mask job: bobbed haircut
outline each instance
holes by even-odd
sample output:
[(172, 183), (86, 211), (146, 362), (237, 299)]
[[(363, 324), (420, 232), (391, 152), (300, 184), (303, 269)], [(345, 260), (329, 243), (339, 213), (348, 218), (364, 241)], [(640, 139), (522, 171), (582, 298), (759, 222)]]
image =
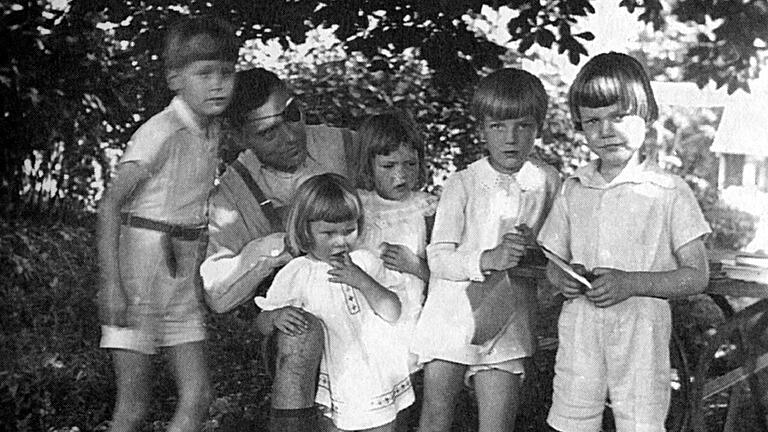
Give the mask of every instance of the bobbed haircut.
[(353, 220), (357, 222), (358, 232), (362, 232), (363, 222), (363, 209), (360, 199), (351, 183), (342, 176), (332, 173), (327, 173), (312, 177), (304, 182), (296, 191), (293, 197), (287, 220), (287, 236), (288, 246), (292, 255), (296, 256), (308, 253), (313, 246), (313, 241), (310, 231), (310, 222), (321, 221), (335, 223)]
[(600, 54), (589, 60), (579, 72), (569, 90), (568, 99), (571, 116), (576, 130), (582, 131), (579, 107), (599, 108), (618, 104), (625, 114), (637, 115), (645, 119), (646, 123), (651, 123), (658, 118), (658, 109), (648, 75), (642, 65), (634, 58), (625, 54), (613, 52)]
[(480, 80), (473, 96), (471, 107), (472, 114), (478, 122), (483, 122), (486, 117), (499, 120), (521, 118), (529, 115), (533, 117), (537, 123), (538, 129), (541, 130), (546, 114), (548, 106), (548, 96), (539, 78), (524, 70), (513, 68), (504, 68), (490, 74)]
[(271, 95), (281, 90), (288, 91), (287, 87), (283, 81), (274, 73), (262, 68), (253, 68), (246, 70), (240, 71), (236, 73), (235, 85), (233, 92), (232, 99), (225, 113), (225, 117), (229, 120), (232, 126), (240, 127), (244, 124), (246, 116), (249, 112), (262, 106), (266, 103)]
[(164, 41), (163, 56), (166, 71), (180, 69), (196, 61), (219, 60), (233, 63), (237, 61), (240, 43), (233, 27), (221, 19), (209, 16), (199, 16), (195, 17), (185, 17), (175, 22), (170, 28)]
[(402, 146), (414, 150), (417, 154), (419, 165), (419, 177), (414, 190), (420, 189), (426, 182), (425, 145), (423, 137), (417, 124), (410, 115), (402, 111), (392, 111), (367, 117), (357, 131), (360, 151), (356, 169), (356, 187), (370, 191), (374, 189), (374, 163), (376, 155), (388, 155), (397, 150)]

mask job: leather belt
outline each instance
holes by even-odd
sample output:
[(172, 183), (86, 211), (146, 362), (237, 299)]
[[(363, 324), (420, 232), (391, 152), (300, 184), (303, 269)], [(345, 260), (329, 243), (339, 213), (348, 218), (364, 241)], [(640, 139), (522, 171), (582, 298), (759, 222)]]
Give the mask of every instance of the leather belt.
[(176, 225), (132, 215), (128, 213), (121, 213), (121, 221), (123, 225), (163, 232), (168, 234), (172, 237), (190, 241), (198, 239), (207, 232), (207, 226), (190, 227), (190, 226)]

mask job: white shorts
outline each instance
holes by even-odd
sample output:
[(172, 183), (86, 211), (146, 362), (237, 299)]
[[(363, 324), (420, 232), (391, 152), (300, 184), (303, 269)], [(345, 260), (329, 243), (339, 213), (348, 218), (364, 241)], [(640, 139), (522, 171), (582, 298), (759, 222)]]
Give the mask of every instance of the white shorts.
[(617, 431), (663, 432), (670, 399), (670, 378), (669, 345), (671, 330), (671, 310), (666, 300), (644, 297), (633, 297), (617, 305), (600, 309), (583, 297), (565, 302), (558, 323), (559, 340), (553, 385), (553, 401), (547, 421), (550, 426), (562, 432), (577, 431), (600, 431), (606, 399), (610, 398)]
[(498, 370), (507, 372), (514, 375), (519, 375), (522, 380), (525, 376), (525, 368), (524, 359), (514, 359), (496, 363), (490, 364), (468, 365), (464, 375), (464, 382), (467, 387), (472, 387), (472, 377), (478, 373), (491, 370)]
[(124, 349), (150, 355), (157, 354), (157, 347), (167, 347), (206, 340), (206, 330), (202, 324), (190, 323), (178, 323), (181, 325), (173, 326), (165, 325), (163, 334), (152, 334), (143, 329), (101, 325), (102, 334), (99, 347), (110, 349)]

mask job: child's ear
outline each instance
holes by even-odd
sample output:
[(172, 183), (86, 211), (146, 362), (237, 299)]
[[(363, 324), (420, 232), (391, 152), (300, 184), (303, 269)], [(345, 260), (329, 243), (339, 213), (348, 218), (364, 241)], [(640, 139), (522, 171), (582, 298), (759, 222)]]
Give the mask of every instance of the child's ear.
[(175, 68), (167, 70), (166, 74), (166, 78), (168, 86), (171, 91), (176, 92), (180, 90), (183, 86), (183, 81), (182, 83), (183, 78), (180, 69)]

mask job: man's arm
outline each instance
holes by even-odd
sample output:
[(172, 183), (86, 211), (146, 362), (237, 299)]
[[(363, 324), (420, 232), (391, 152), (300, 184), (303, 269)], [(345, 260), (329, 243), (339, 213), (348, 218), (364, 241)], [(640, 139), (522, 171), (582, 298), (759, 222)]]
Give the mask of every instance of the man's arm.
[(223, 182), (209, 201), (209, 240), (207, 256), (200, 268), (203, 284), (211, 306), (215, 311), (220, 313), (228, 311), (254, 296), (257, 286), (276, 269), (286, 264), (291, 258), (284, 246), (284, 233), (270, 233), (270, 228), (262, 220), (251, 218), (246, 222), (235, 202), (253, 202), (248, 196), (237, 197)]

